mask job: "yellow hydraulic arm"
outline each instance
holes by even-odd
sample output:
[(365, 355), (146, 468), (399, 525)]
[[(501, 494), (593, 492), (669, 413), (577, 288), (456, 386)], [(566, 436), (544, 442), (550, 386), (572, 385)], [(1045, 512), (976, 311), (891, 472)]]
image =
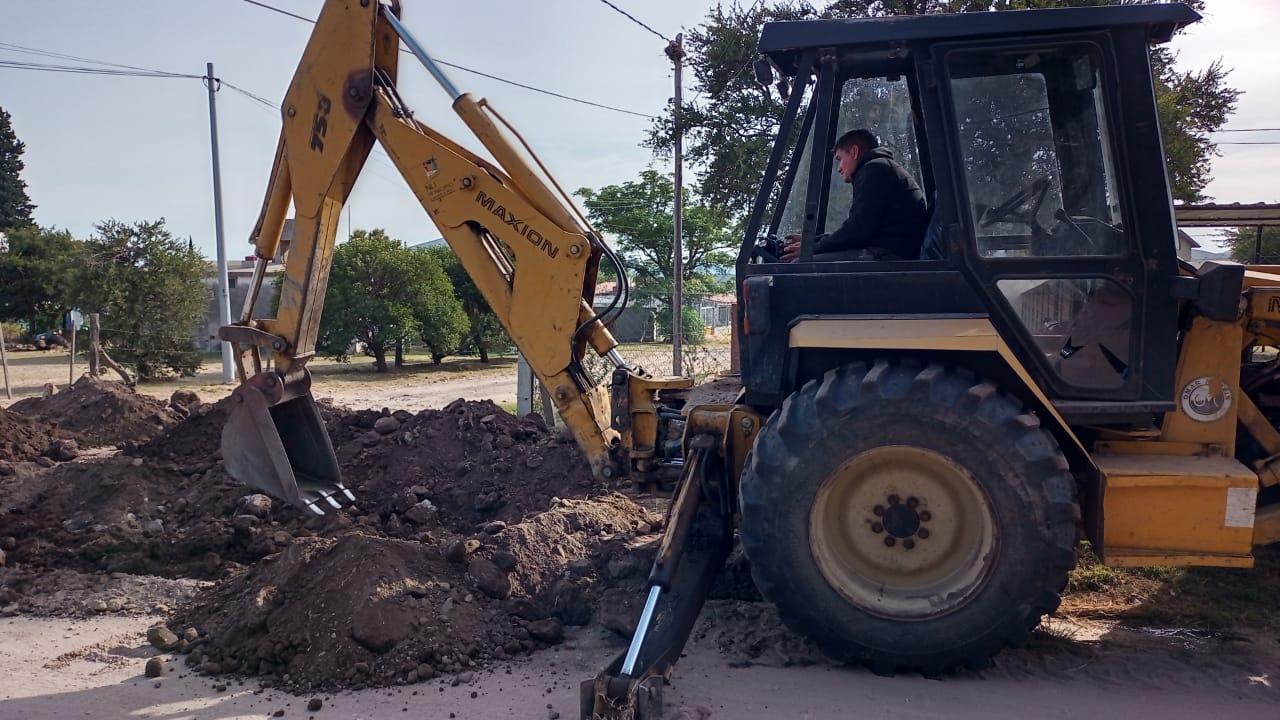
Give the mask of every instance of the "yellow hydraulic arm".
[[(609, 387), (596, 385), (581, 368), (588, 347), (623, 368), (613, 337), (592, 310), (596, 270), (607, 249), (553, 180), (531, 166), (532, 152), (520, 152), (499, 126), (503, 121), (486, 102), (459, 92), (399, 22), (399, 5), (366, 0), (326, 0), (282, 107), (283, 126), (262, 211), (252, 237), (258, 261), (244, 311), (236, 324), (222, 329), (221, 337), (233, 343), (243, 385), (237, 392), (237, 414), (224, 433), (224, 456), (233, 475), (317, 512), (351, 494), (341, 486), (332, 452), (311, 402), (307, 362), (314, 352), (340, 213), (374, 143), (381, 143), (544, 386), (596, 472), (607, 477), (622, 471), (621, 434), (611, 423)], [(398, 96), (395, 83), (401, 40), (428, 68), (453, 99), (453, 108), (499, 164), (490, 163), (417, 120)], [(277, 318), (253, 318), (252, 311), (267, 263), (276, 256), (291, 200), (295, 214), (294, 235), (288, 250)], [(651, 398), (659, 387), (688, 386), (685, 380), (656, 381), (642, 378)], [(274, 367), (263, 373), (263, 351), (271, 353)], [(628, 421), (623, 428), (629, 442), (635, 430)], [(643, 427), (646, 408), (638, 407)]]

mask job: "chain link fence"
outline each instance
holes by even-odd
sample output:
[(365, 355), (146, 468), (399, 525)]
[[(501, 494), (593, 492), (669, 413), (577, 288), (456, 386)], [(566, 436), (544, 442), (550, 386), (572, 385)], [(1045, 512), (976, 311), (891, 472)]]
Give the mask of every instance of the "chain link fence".
[[(683, 320), (680, 375), (692, 377), (696, 385), (732, 370), (732, 331), (735, 297), (731, 294), (686, 294)], [(670, 296), (632, 292), (626, 309), (610, 327), (619, 344), (617, 350), (629, 366), (642, 369), (654, 376), (671, 375), (674, 368), (673, 345), (670, 339)], [(588, 351), (584, 365), (596, 383), (607, 383), (613, 367), (609, 360)], [(546, 411), (548, 400), (534, 379), (531, 389), (533, 411), (549, 419), (554, 414)], [(596, 309), (602, 312), (612, 301), (610, 284), (605, 283), (597, 290)]]

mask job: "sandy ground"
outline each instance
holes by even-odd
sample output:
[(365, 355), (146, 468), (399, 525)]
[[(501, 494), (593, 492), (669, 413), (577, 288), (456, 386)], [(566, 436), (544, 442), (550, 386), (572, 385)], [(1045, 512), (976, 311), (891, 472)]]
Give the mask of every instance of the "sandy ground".
[[(878, 677), (863, 670), (827, 666), (783, 667), (734, 662), (717, 650), (709, 632), (693, 643), (677, 668), (674, 686), (667, 689), (668, 718), (699, 718), (696, 708), (710, 711), (709, 718), (730, 720), (871, 718), (975, 720), (979, 718), (1194, 718), (1271, 719), (1280, 718), (1280, 690), (1270, 686), (1280, 672), (1280, 645), (1275, 638), (1197, 640), (1188, 636), (1145, 635), (1092, 624), (1041, 637), (1036, 647), (1004, 654), (993, 670), (938, 680), (910, 676)], [(306, 712), (307, 699), (232, 681), (225, 691), (214, 686), (228, 680), (200, 677), (180, 662), (168, 660), (160, 682), (143, 677), (144, 662), (155, 653), (142, 638), (149, 618), (102, 617), (86, 620), (13, 617), (0, 620), (0, 718), (155, 718), (165, 720), (230, 720), (267, 717), (282, 709), (285, 717), (346, 718), (485, 718), (577, 719), (577, 685), (622, 646), (595, 629), (574, 631), (564, 645), (520, 663), (480, 673), (472, 684), (455, 686), (442, 681), (325, 696), (321, 712)], [(1238, 646), (1224, 653), (1223, 641)]]
[[(313, 386), (316, 397), (332, 398), (334, 402), (356, 409), (388, 407), (413, 411), (442, 407), (460, 396), (474, 401), (487, 399), (513, 408), (516, 400), (516, 375), (514, 358), (495, 358), (488, 366), (469, 358), (448, 358), (439, 366), (431, 365), (424, 356), (409, 356), (407, 366), (377, 374), (367, 358), (354, 358), (346, 364), (318, 358), (308, 364), (313, 373)], [(13, 351), (9, 353), (9, 374), (14, 397), (7, 401), (0, 386), (0, 408), (26, 397), (39, 396), (45, 383), (51, 383), (60, 388), (68, 383), (69, 361), (67, 350)], [(140, 384), (139, 391), (166, 400), (177, 388), (193, 390), (206, 402), (216, 401), (230, 392), (233, 386), (221, 384), (221, 361), (207, 361), (196, 376)], [(77, 353), (76, 377), (88, 370), (83, 357)], [(115, 380), (113, 372), (104, 376)]]

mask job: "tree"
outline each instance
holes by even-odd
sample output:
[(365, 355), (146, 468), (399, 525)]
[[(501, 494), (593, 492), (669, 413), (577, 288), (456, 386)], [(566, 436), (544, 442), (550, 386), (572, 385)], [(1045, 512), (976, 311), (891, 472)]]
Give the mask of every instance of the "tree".
[[(671, 177), (651, 169), (643, 171), (637, 180), (595, 189), (581, 188), (575, 193), (583, 198), (590, 220), (598, 229), (615, 237), (617, 249), (639, 289), (657, 292), (669, 291), (674, 279), (673, 247), (674, 219), (674, 185)], [(733, 223), (724, 213), (699, 197), (685, 194), (682, 241), (684, 253), (682, 273), (685, 284), (708, 291), (714, 286), (713, 271), (732, 265), (738, 240)]]
[(0, 231), (32, 225), (32, 212), (35, 206), (31, 203), (26, 191), (26, 184), (19, 175), (25, 166), (21, 158), (25, 150), (25, 144), (18, 139), (12, 127), (10, 114), (0, 107)]
[(30, 332), (39, 332), (51, 327), (61, 327), (61, 316), (71, 307), (72, 292), (82, 271), (84, 244), (74, 239), (69, 232), (31, 226), (10, 228), (7, 234), (8, 251), (0, 253), (0, 319), (25, 321)]
[[(659, 307), (659, 330), (670, 337), (670, 302), (674, 281), (674, 184), (671, 177), (650, 169), (642, 172), (637, 180), (593, 190), (584, 187), (575, 193), (583, 198), (590, 220), (600, 230), (616, 238), (616, 246), (638, 294), (655, 298)], [(698, 196), (685, 194), (682, 230), (683, 263), (681, 273), (686, 297), (724, 290), (715, 273), (733, 264), (738, 241), (738, 228), (726, 214)], [(687, 307), (682, 312), (682, 338), (693, 345), (704, 340), (703, 326), (695, 311)]]
[[(1231, 259), (1238, 262), (1250, 264), (1254, 263), (1257, 246), (1257, 227), (1239, 227), (1226, 232), (1223, 239), (1225, 244), (1229, 250)], [(1260, 258), (1261, 264), (1280, 264), (1280, 227), (1264, 227)]]
[(380, 229), (370, 231), (356, 230), (348, 241), (335, 248), (317, 348), (324, 354), (342, 360), (346, 359), (352, 342), (362, 342), (365, 354), (373, 358), (378, 372), (387, 371), (386, 355), (399, 341), (431, 333), (435, 330), (425, 325), (463, 315), (460, 304), (454, 296), (442, 269), (428, 255), (407, 249)]
[(86, 314), (96, 312), (102, 315), (101, 339), (120, 363), (133, 365), (140, 378), (156, 378), (171, 372), (190, 376), (199, 370), (201, 359), (193, 335), (210, 305), (211, 290), (204, 280), (212, 275), (212, 266), (184, 240), (176, 238), (166, 229), (164, 219), (128, 224), (113, 219), (96, 225), (95, 234), (85, 241), (85, 261), (77, 278), (71, 301)]
[(451, 249), (445, 245), (426, 249), (442, 267), (463, 307), (470, 325), (470, 329), (465, 343), (478, 354), (482, 363), (488, 363), (490, 350), (510, 348), (513, 344), (471, 277)]
[(420, 325), (418, 337), (430, 351), (433, 364), (438, 365), (447, 356), (458, 352), (471, 334), (472, 328), (464, 303), (457, 296), (454, 285), (437, 256), (427, 252), (409, 250), (415, 256), (414, 261), (420, 267), (419, 274), (426, 296), (425, 301), (420, 305), (416, 316)]
[[(687, 34), (687, 64), (694, 78), (695, 98), (655, 121), (644, 144), (663, 156), (672, 150), (676, 115), (686, 132), (686, 157), (700, 169), (697, 184), (702, 197), (739, 219), (751, 209), (784, 107), (775, 90), (758, 85), (751, 70), (761, 27), (768, 21), (823, 17), (834, 18), (953, 12), (993, 11), (1094, 5), (1137, 4), (1142, 0), (839, 0), (819, 9), (806, 0), (784, 0), (764, 3), (717, 5), (710, 10), (705, 21)], [(1227, 71), (1217, 62), (1202, 70), (1180, 71), (1174, 67), (1176, 55), (1165, 46), (1152, 49), (1152, 68), (1173, 196), (1188, 202), (1200, 201), (1210, 179), (1209, 161), (1218, 152), (1210, 134), (1224, 126), (1240, 93), (1226, 84)], [(1194, 7), (1202, 10), (1205, 0), (1191, 0)]]

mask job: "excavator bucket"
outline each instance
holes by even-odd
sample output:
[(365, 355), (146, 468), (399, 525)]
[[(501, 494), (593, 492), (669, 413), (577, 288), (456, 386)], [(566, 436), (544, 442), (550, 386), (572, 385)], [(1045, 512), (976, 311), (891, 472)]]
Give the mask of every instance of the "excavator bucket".
[(272, 405), (268, 403), (268, 397), (255, 381), (260, 376), (255, 376), (232, 393), (232, 409), (221, 436), (221, 452), (228, 474), (252, 487), (316, 515), (341, 508), (343, 503), (354, 501), (354, 495), (343, 485), (334, 449), (310, 392)]

